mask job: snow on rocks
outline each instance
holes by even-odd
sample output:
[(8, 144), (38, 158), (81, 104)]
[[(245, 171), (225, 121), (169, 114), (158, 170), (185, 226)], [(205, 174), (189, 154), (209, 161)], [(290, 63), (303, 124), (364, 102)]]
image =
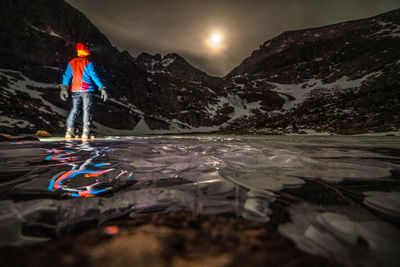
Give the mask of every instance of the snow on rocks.
[(164, 57), (162, 61), (161, 62), (162, 67), (166, 68), (167, 67), (175, 61), (175, 57)]
[(57, 38), (64, 39), (63, 37), (55, 32), (50, 28), (46, 29), (48, 30), (43, 30), (36, 27), (32, 25), (29, 25), (31, 28), (37, 31), (48, 34), (49, 35)]
[[(5, 69), (0, 69), (0, 76), (6, 77), (9, 82), (9, 87), (5, 87), (4, 89), (14, 94), (14, 90), (20, 91), (29, 94), (32, 98), (39, 99), (46, 105), (50, 107), (53, 112), (63, 116), (67, 116), (67, 111), (56, 106), (42, 97), (44, 93), (34, 89), (30, 89), (34, 87), (41, 88), (47, 90), (57, 90), (57, 84), (51, 83), (43, 83), (34, 81), (30, 79), (18, 71)], [(16, 74), (23, 79), (17, 79), (7, 74), (7, 72)]]
[(0, 126), (14, 127), (23, 128), (30, 127), (34, 127), (34, 125), (28, 121), (20, 119), (15, 119), (8, 116), (0, 115)]
[[(234, 108), (234, 113), (230, 116), (230, 120), (227, 122), (232, 121), (241, 117), (248, 116), (252, 115), (252, 110), (255, 109), (260, 109), (261, 105), (261, 101), (262, 100), (249, 103), (245, 100), (234, 94), (229, 94), (225, 97), (219, 97), (218, 99), (218, 103), (216, 107), (220, 108), (224, 106), (224, 105), (228, 105)], [(217, 109), (210, 109), (209, 107), (209, 110), (213, 110), (215, 111)]]
[(133, 131), (133, 134), (147, 134), (152, 132), (152, 130), (145, 121), (144, 118), (140, 118), (142, 119), (138, 122)]
[(375, 23), (382, 27), (382, 29), (374, 33), (367, 37), (384, 38), (388, 38), (386, 37), (392, 38), (396, 38), (400, 37), (400, 25), (394, 23), (390, 21), (387, 22), (379, 20), (375, 20)]
[[(370, 73), (358, 79), (352, 80), (345, 76), (331, 83), (325, 83), (321, 80), (315, 79), (311, 79), (305, 82), (297, 84), (283, 84), (271, 82), (269, 83), (275, 86), (272, 91), (279, 93), (281, 97), (285, 100), (284, 110), (288, 110), (304, 102), (304, 101), (309, 95), (313, 90), (324, 90), (333, 91), (350, 88), (359, 88), (363, 82), (367, 80), (371, 77), (377, 77), (382, 74), (380, 71), (376, 72)], [(286, 95), (292, 96), (296, 100), (290, 101), (289, 100)]]

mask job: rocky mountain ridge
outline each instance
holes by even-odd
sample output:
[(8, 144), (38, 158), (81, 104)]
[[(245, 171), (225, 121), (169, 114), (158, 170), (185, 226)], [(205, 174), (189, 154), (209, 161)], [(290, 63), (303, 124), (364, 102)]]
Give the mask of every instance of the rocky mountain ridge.
[[(218, 103), (218, 97), (225, 94), (219, 90), (222, 79), (211, 77), (188, 64), (182, 57), (172, 53), (175, 62), (168, 67), (168, 72), (159, 72), (150, 70), (126, 52), (119, 52), (95, 26), (80, 12), (61, 0), (39, 0), (34, 2), (26, 0), (10, 1), (6, 0), (1, 2), (0, 65), (0, 75), (2, 90), (0, 117), (0, 130), (11, 133), (29, 133), (43, 127), (54, 133), (62, 133), (64, 129), (63, 124), (70, 105), (59, 100), (56, 87), (69, 60), (75, 56), (75, 43), (84, 41), (91, 46), (93, 60), (112, 97), (107, 103), (97, 102), (94, 112), (94, 130), (102, 134), (131, 134), (155, 132), (160, 133), (175, 131), (210, 130), (230, 119), (227, 115), (228, 110), (224, 107), (217, 107), (211, 115), (202, 107)], [(23, 112), (18, 110), (30, 109), (30, 98), (37, 100), (36, 107), (42, 107), (48, 111)], [(9, 102), (14, 98), (16, 102)]]
[(270, 133), (288, 133), (308, 129), (320, 132), (340, 133), (344, 134), (389, 131), (398, 131), (400, 127), (399, 113), (400, 109), (399, 99), (400, 81), (400, 8), (393, 11), (370, 18), (310, 29), (286, 32), (264, 43), (224, 78), (239, 85), (232, 88), (242, 92), (252, 90), (277, 92), (285, 101), (282, 112), (260, 116), (243, 120), (237, 128), (245, 132)]
[(75, 43), (83, 40), (90, 45), (93, 52), (92, 59), (111, 94), (111, 100), (103, 104), (98, 97), (94, 113), (94, 130), (100, 134), (134, 134), (194, 132), (228, 132), (273, 134), (297, 132), (302, 134), (305, 130), (324, 131), (334, 133), (353, 133), (389, 131), (399, 130), (399, 99), (398, 95), (400, 63), (400, 9), (371, 18), (304, 30), (286, 32), (264, 43), (224, 78), (213, 77), (193, 67), (180, 55), (173, 53), (164, 56), (143, 53), (135, 58), (125, 51), (121, 52), (80, 12), (61, 0), (38, 0), (34, 2), (26, 0), (4, 0), (0, 5), (0, 131), (14, 134), (34, 132), (40, 128), (60, 135), (64, 130), (64, 122), (71, 103), (59, 101), (57, 85), (68, 61), (75, 55)]

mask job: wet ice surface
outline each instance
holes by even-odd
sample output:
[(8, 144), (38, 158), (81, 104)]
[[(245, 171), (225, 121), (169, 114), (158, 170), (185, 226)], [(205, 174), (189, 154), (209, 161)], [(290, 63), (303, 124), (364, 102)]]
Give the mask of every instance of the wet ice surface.
[[(0, 144), (0, 246), (15, 246), (40, 242), (65, 233), (84, 224), (100, 223), (123, 216), (134, 218), (147, 213), (183, 210), (209, 214), (230, 214), (250, 220), (265, 223), (286, 212), (290, 215), (289, 220), (277, 221), (281, 233), (290, 238), (302, 249), (312, 253), (324, 255), (349, 265), (395, 265), (400, 264), (399, 253), (400, 187), (400, 142), (397, 137), (315, 136), (202, 136), (141, 137), (108, 138), (86, 143), (75, 141), (4, 143)], [(362, 257), (363, 253), (368, 253), (369, 257)]]

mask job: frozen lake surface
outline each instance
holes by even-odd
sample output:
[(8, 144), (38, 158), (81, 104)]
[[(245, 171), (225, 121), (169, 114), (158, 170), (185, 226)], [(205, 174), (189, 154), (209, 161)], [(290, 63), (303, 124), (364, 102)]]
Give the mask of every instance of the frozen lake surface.
[(191, 135), (187, 136), (138, 137), (105, 138), (83, 143), (79, 141), (66, 142), (54, 139), (44, 142), (0, 143), (0, 246), (15, 246), (46, 241), (50, 238), (64, 234), (83, 224), (100, 223), (123, 216), (134, 218), (147, 213), (183, 210), (207, 214), (228, 214), (263, 223), (275, 223), (282, 234), (293, 240), (298, 247), (310, 253), (324, 255), (347, 265), (375, 266), (379, 265), (394, 266), (400, 264), (400, 140), (397, 136), (237, 136)]

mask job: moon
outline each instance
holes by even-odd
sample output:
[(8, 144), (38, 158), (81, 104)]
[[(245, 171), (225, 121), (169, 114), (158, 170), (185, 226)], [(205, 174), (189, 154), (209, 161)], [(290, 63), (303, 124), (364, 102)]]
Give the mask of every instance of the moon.
[(213, 33), (210, 37), (210, 43), (212, 46), (217, 47), (221, 45), (222, 37), (219, 33)]
[(221, 33), (217, 32), (213, 32), (207, 39), (206, 42), (209, 47), (210, 48), (215, 51), (221, 50), (224, 46), (224, 42), (223, 44), (224, 39)]

